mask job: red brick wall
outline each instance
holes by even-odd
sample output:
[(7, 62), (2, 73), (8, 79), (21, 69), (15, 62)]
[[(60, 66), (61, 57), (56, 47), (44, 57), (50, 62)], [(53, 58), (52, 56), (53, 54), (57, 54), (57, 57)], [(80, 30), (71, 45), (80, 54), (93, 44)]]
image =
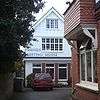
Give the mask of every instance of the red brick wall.
[[(79, 66), (78, 53), (76, 49), (74, 48), (72, 48), (72, 54), (71, 67), (72, 67), (71, 71), (72, 75), (71, 74), (72, 78), (72, 86), (74, 87), (77, 82), (78, 84), (80, 77), (79, 70)], [(75, 45), (77, 46), (77, 43), (75, 41), (74, 44)]]
[[(80, 11), (79, 6), (80, 8), (79, 0), (78, 0), (75, 2), (74, 3), (72, 6), (67, 12), (64, 17), (64, 21), (65, 19), (64, 24), (64, 33), (67, 34), (68, 33), (76, 27), (80, 22)], [(70, 20), (69, 21), (69, 19), (70, 19)]]
[(100, 100), (100, 95), (99, 94), (89, 90), (83, 89), (79, 87), (76, 87), (75, 94), (74, 93), (74, 98), (76, 98), (78, 100)]
[[(93, 91), (91, 91), (87, 89), (83, 89), (80, 87), (74, 85), (79, 81), (79, 74), (80, 76), (79, 71), (79, 63), (76, 62), (79, 62), (78, 55), (76, 51), (78, 50), (72, 49), (72, 64), (71, 62), (72, 66), (71, 64), (72, 68), (72, 74), (73, 78), (72, 79), (73, 83), (72, 81), (73, 85), (74, 90), (75, 88), (74, 94), (74, 98), (77, 98), (79, 100), (100, 100), (100, 94), (97, 93)], [(97, 67), (96, 65), (97, 69), (97, 75), (99, 87), (100, 90), (100, 20), (98, 21), (97, 22), (97, 33), (98, 41), (97, 56)]]
[(96, 23), (94, 10), (95, 6), (95, 0), (79, 0), (80, 2), (80, 16), (82, 17), (80, 17), (82, 25), (84, 23), (88, 24), (89, 22), (89, 24)]
[(57, 85), (58, 81), (58, 64), (56, 62), (55, 67), (55, 85)]
[(97, 26), (97, 33), (98, 39), (98, 43), (97, 56), (97, 74), (99, 86), (99, 90), (100, 88), (100, 20), (98, 20), (97, 23), (98, 23)]
[(70, 32), (79, 25), (82, 24), (95, 24), (96, 23), (94, 10), (95, 6), (95, 0), (73, 0), (76, 2), (72, 3), (72, 4), (64, 15), (64, 31), (65, 35), (69, 33)]
[[(95, 24), (94, 23), (96, 24), (97, 22), (97, 33), (98, 41), (97, 56), (97, 65), (96, 63), (97, 71), (97, 75), (99, 87), (99, 91), (100, 89), (100, 20), (99, 20), (96, 22), (97, 19), (95, 19), (95, 14), (94, 10), (95, 4), (95, 0), (75, 0), (80, 2), (80, 7), (78, 10), (79, 11), (80, 8), (80, 14), (81, 15), (76, 18), (80, 18), (81, 22), (80, 20), (81, 23), (80, 24), (84, 23), (87, 24), (93, 24), (91, 23)], [(80, 78), (80, 72), (79, 59), (79, 55), (77, 51), (77, 48), (75, 49), (76, 48), (72, 48), (72, 58), (71, 67), (72, 67), (71, 71), (72, 75), (71, 74), (72, 78), (72, 86), (74, 90), (73, 95), (73, 96), (79, 100), (100, 100), (100, 92), (99, 94), (93, 91), (87, 90), (89, 89), (84, 89), (81, 87), (76, 86), (75, 84), (79, 82)], [(71, 31), (72, 27), (70, 28), (69, 29), (67, 21), (68, 19), (70, 23), (71, 23), (70, 26), (73, 23), (72, 20), (70, 22), (69, 18), (70, 19), (70, 17), (68, 17), (69, 12), (70, 13), (74, 13), (75, 12), (70, 12), (75, 4), (74, 4), (65, 15), (65, 28), (64, 26), (65, 30), (65, 34), (67, 34)], [(71, 18), (72, 19), (74, 19), (74, 21), (75, 22), (78, 20), (73, 18), (75, 18), (75, 17), (71, 16)], [(74, 45), (77, 47), (77, 42), (74, 42)], [(77, 7), (79, 7), (79, 6), (77, 3)], [(74, 11), (76, 8), (73, 9), (73, 10)], [(73, 15), (75, 16), (75, 14)]]

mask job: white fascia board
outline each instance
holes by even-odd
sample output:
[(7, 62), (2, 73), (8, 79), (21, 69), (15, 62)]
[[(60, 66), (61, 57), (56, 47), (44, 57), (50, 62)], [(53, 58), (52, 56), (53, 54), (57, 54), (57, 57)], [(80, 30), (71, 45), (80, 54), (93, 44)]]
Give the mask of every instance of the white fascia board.
[(50, 60), (61, 61), (66, 60), (64, 61), (68, 60), (72, 60), (70, 59), (59, 59), (51, 58), (53, 59), (45, 58), (47, 59), (41, 58), (24, 58), (24, 60)]
[(48, 59), (38, 58), (25, 58), (22, 60), (26, 61), (39, 62), (45, 62), (43, 61), (48, 62), (50, 62), (55, 63), (53, 62), (57, 63), (55, 62), (60, 63), (70, 63), (71, 61), (71, 59), (67, 58), (69, 59), (65, 58), (67, 59), (50, 59), (46, 58)]

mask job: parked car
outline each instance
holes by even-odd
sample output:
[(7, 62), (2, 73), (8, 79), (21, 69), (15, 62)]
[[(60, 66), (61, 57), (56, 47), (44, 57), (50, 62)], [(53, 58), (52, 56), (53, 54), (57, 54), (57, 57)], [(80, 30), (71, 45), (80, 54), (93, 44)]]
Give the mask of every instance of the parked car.
[(54, 85), (53, 82), (52, 78), (49, 73), (36, 73), (34, 77), (33, 84), (33, 88), (34, 90), (39, 89), (47, 89), (52, 90)]

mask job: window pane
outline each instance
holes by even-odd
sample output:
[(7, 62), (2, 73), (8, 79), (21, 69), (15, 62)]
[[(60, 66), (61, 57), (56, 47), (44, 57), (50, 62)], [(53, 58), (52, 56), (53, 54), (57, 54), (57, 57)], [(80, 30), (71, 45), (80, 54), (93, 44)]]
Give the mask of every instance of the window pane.
[(33, 73), (41, 73), (41, 68), (33, 68)]
[(63, 39), (59, 39), (59, 43), (63, 43)]
[(58, 28), (58, 19), (56, 19), (55, 22), (55, 28)]
[(33, 67), (41, 67), (41, 64), (33, 64)]
[(54, 44), (51, 44), (51, 50), (54, 50)]
[(54, 67), (54, 64), (46, 64), (46, 67)]
[(58, 43), (58, 39), (55, 39), (55, 43)]
[(59, 44), (59, 50), (63, 50), (63, 45), (61, 44)]
[(64, 64), (59, 64), (59, 67), (66, 67), (68, 65)]
[(66, 79), (67, 77), (66, 68), (59, 68), (59, 79)]
[(97, 76), (96, 63), (96, 57), (97, 59), (96, 55), (96, 51), (93, 51), (93, 76), (94, 80), (93, 78), (94, 82), (98, 83), (97, 82)]
[(88, 30), (95, 39), (95, 29), (88, 29)]
[(84, 82), (85, 80), (85, 54), (81, 54), (81, 78)]
[(46, 68), (46, 73), (49, 73), (51, 76), (53, 80), (54, 78), (54, 68)]
[(54, 28), (54, 20), (51, 20), (51, 28)]
[(91, 52), (87, 52), (86, 54), (87, 64), (87, 81), (91, 81), (92, 83), (92, 75), (91, 71), (92, 73), (91, 64)]
[(45, 43), (45, 38), (43, 38), (42, 41), (42, 43)]
[(50, 44), (46, 44), (46, 50), (49, 50), (50, 48)]
[(54, 43), (54, 39), (51, 39), (51, 43)]
[(47, 38), (46, 41), (48, 44), (50, 41), (50, 39)]
[(50, 20), (48, 19), (46, 19), (46, 28), (50, 28)]
[(58, 50), (58, 44), (55, 44), (55, 50)]
[(45, 44), (42, 44), (42, 50), (45, 50)]

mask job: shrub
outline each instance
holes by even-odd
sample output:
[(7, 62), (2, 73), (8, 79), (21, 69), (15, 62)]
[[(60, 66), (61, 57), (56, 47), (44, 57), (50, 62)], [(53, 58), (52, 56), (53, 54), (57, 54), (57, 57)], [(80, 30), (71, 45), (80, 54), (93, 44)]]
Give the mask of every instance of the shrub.
[(31, 88), (30, 87), (32, 88), (32, 84), (34, 77), (34, 73), (31, 73), (31, 74), (27, 76), (27, 87)]

